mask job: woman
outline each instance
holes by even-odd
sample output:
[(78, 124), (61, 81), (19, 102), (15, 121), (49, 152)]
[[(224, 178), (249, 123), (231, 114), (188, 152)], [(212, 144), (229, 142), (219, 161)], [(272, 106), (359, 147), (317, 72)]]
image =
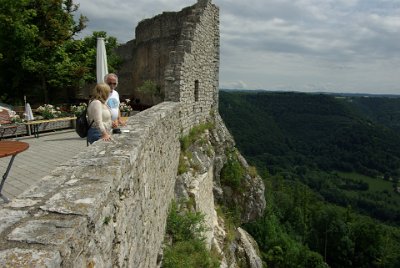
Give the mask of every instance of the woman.
[(111, 116), (111, 112), (109, 108), (105, 103), (109, 95), (111, 90), (109, 86), (105, 83), (98, 83), (93, 91), (92, 99), (88, 106), (87, 113), (88, 117), (88, 121), (91, 126), (89, 129), (87, 138), (90, 144), (100, 139), (100, 138), (105, 141), (111, 141), (111, 134), (110, 136), (112, 125)]

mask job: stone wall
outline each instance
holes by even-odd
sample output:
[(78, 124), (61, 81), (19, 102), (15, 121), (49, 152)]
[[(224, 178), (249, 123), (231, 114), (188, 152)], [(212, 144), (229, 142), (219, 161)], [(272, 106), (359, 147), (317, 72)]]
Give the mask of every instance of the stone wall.
[(210, 111), (216, 111), (218, 102), (217, 96), (219, 80), (218, 74), (219, 70), (219, 9), (207, 1), (205, 6), (199, 1), (194, 12), (196, 16), (190, 17), (191, 21), (186, 22), (184, 30), (186, 39), (183, 37), (180, 44), (175, 51), (171, 52), (171, 60), (165, 71), (166, 77), (165, 91), (167, 100), (179, 101), (183, 104), (181, 109), (182, 123), (185, 132), (195, 125), (201, 123), (209, 116)]
[(67, 163), (55, 169), (37, 185), (22, 194), (0, 210), (0, 267), (157, 267), (157, 260), (160, 253), (164, 234), (167, 214), (170, 203), (174, 196), (174, 187), (180, 151), (179, 138), (180, 121), (178, 117), (180, 103), (165, 102), (129, 118), (128, 125), (130, 132), (116, 137), (113, 143), (96, 142)]
[(123, 58), (124, 63), (119, 72), (119, 95), (139, 98), (142, 103), (149, 104), (153, 101), (157, 102), (163, 99), (146, 100), (146, 96), (136, 90), (145, 80), (153, 80), (160, 88), (165, 101), (182, 102), (181, 116), (184, 132), (200, 122), (204, 122), (205, 118), (209, 116), (211, 110), (217, 110), (219, 76), (219, 9), (209, 1), (198, 1), (197, 3), (178, 12), (166, 12), (153, 18), (140, 22), (136, 29), (136, 39), (122, 46), (117, 50), (119, 55)]

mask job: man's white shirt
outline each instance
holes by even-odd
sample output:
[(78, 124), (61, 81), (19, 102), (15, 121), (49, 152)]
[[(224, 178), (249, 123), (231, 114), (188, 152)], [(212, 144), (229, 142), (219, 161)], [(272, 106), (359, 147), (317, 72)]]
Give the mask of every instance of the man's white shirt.
[(118, 119), (120, 101), (118, 92), (115, 90), (113, 90), (106, 102), (111, 111), (111, 117), (112, 121), (114, 121)]

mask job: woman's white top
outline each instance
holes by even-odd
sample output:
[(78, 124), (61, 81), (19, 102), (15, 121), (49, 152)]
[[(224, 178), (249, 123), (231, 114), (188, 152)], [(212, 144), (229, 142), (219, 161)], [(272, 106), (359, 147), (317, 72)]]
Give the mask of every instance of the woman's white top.
[(105, 104), (98, 100), (94, 100), (90, 102), (87, 110), (88, 120), (89, 126), (93, 120), (95, 120), (94, 121), (91, 127), (98, 128), (103, 135), (106, 132), (110, 134), (111, 128), (112, 130), (111, 112), (108, 106)]

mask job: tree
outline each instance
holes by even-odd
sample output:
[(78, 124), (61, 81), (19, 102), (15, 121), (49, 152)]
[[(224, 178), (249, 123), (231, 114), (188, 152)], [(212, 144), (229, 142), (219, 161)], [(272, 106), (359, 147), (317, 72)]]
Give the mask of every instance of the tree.
[(5, 88), (1, 88), (2, 94), (15, 95), (21, 95), (21, 85), (23, 80), (29, 80), (22, 67), (22, 60), (25, 56), (25, 53), (34, 47), (33, 41), (36, 37), (39, 31), (37, 27), (30, 22), (35, 15), (35, 10), (28, 8), (30, 0), (23, 0), (19, 1), (9, 0), (0, 0), (0, 84)]
[(117, 39), (111, 36), (107, 36), (107, 33), (104, 31), (98, 31), (100, 32), (95, 31), (92, 35), (84, 38), (83, 41), (83, 46), (81, 51), (86, 55), (86, 59), (87, 65), (93, 72), (88, 73), (86, 77), (85, 77), (88, 82), (96, 82), (96, 54), (97, 38), (101, 37), (104, 38), (107, 55), (108, 70), (111, 74), (111, 72), (115, 72), (121, 63), (121, 59), (117, 55), (115, 52), (115, 48), (118, 46)]
[(359, 217), (351, 226), (351, 235), (354, 242), (354, 253), (352, 262), (355, 267), (377, 267), (383, 254), (384, 238), (384, 234), (382, 229), (369, 218), (363, 218)]
[(2, 41), (0, 45), (0, 81), (6, 88), (11, 97), (20, 98), (29, 91), (33, 93), (41, 93), (44, 101), (48, 102), (52, 93), (61, 88), (70, 85), (71, 77), (77, 74), (76, 70), (79, 63), (74, 62), (74, 57), (71, 53), (71, 48), (75, 48), (73, 36), (84, 28), (88, 18), (81, 15), (78, 22), (74, 21), (73, 14), (80, 7), (71, 0), (23, 0), (19, 1), (9, 0), (0, 0), (0, 37)]
[(348, 225), (345, 221), (347, 214), (343, 215), (340, 209), (334, 206), (324, 206), (317, 210), (314, 210), (312, 231), (310, 237), (309, 244), (312, 245), (312, 249), (314, 249), (322, 255), (323, 255), (326, 262), (333, 267), (352, 267), (351, 258), (354, 246), (353, 242), (350, 237), (350, 231)]
[(29, 71), (34, 74), (39, 81), (41, 90), (43, 94), (44, 101), (48, 104), (49, 98), (49, 92), (59, 89), (64, 83), (60, 83), (59, 78), (65, 77), (66, 74), (74, 73), (74, 65), (71, 61), (71, 57), (68, 53), (67, 46), (74, 35), (84, 29), (87, 19), (81, 15), (78, 24), (73, 20), (73, 13), (78, 10), (78, 5), (73, 4), (73, 0), (36, 0), (31, 2), (29, 6), (36, 10), (36, 16), (33, 17), (32, 22), (39, 29), (35, 42), (35, 48), (31, 50), (22, 61), (22, 65), (24, 69)]

